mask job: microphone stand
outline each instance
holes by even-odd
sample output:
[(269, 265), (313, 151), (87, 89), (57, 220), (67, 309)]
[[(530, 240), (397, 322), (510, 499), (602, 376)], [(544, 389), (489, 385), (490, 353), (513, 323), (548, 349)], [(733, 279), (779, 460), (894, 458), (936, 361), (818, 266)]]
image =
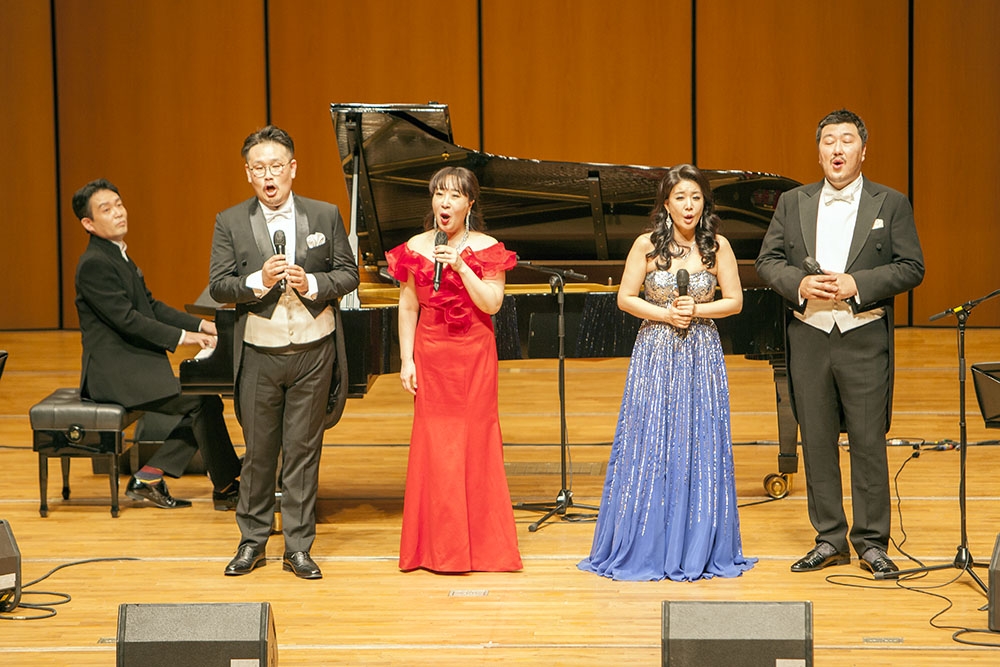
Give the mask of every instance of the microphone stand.
[(543, 516), (528, 527), (529, 532), (536, 532), (542, 523), (557, 515), (563, 520), (567, 519), (567, 511), (571, 506), (594, 511), (600, 508), (587, 505), (575, 505), (567, 481), (567, 469), (568, 435), (566, 417), (565, 384), (565, 339), (564, 292), (565, 277), (586, 281), (587, 276), (568, 269), (561, 269), (535, 265), (528, 261), (518, 261), (516, 265), (549, 275), (549, 285), (557, 297), (558, 310), (557, 323), (558, 355), (558, 390), (560, 409), (560, 454), (561, 488), (554, 503), (519, 504), (513, 505), (517, 509), (545, 512)]
[(965, 334), (966, 322), (973, 308), (980, 303), (1000, 294), (999, 289), (983, 297), (946, 310), (930, 317), (928, 321), (934, 321), (953, 313), (956, 317), (958, 337), (959, 373), (960, 478), (959, 489), (960, 523), (961, 540), (953, 563), (920, 567), (877, 575), (875, 579), (896, 579), (911, 574), (953, 568), (967, 572), (988, 597), (988, 587), (974, 570), (975, 566), (988, 567), (986, 563), (975, 563), (968, 546), (966, 489), (967, 438), (965, 390), (966, 380), (965, 355)]

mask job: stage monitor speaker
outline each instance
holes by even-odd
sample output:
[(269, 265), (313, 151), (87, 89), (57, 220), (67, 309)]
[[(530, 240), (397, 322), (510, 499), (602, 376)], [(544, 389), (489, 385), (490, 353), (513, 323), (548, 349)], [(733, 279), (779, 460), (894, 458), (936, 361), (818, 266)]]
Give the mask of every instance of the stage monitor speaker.
[(7, 521), (0, 519), (0, 612), (11, 612), (18, 606), (21, 595), (21, 572), (20, 553), (9, 525)]
[(987, 428), (1000, 428), (1000, 362), (972, 364), (972, 377), (981, 413)]
[(175, 667), (179, 665), (197, 665), (201, 667), (274, 667), (277, 663), (277, 650), (274, 620), (269, 603), (255, 603), (130, 604), (121, 604), (119, 608), (117, 643), (117, 667)]
[(988, 625), (990, 630), (994, 632), (1000, 632), (1000, 534), (998, 534), (989, 566), (988, 575)]
[(783, 602), (705, 601), (664, 601), (662, 607), (662, 666), (667, 667), (733, 667), (811, 667), (813, 663), (812, 603), (808, 601)]

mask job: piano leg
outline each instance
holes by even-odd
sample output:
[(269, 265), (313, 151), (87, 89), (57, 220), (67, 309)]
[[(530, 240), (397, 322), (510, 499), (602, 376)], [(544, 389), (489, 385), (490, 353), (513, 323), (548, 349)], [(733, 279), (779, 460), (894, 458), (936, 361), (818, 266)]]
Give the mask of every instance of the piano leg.
[(771, 362), (774, 375), (779, 438), (778, 473), (767, 475), (764, 480), (764, 488), (772, 498), (782, 498), (789, 492), (791, 485), (791, 476), (798, 472), (798, 455), (797, 451), (798, 429), (797, 422), (792, 411), (787, 381), (787, 374), (784, 359)]
[(283, 458), (279, 450), (277, 469), (275, 491), (275, 502), (271, 530), (271, 534), (282, 534), (282, 517), (281, 513), (282, 491), (283, 488), (282, 483)]

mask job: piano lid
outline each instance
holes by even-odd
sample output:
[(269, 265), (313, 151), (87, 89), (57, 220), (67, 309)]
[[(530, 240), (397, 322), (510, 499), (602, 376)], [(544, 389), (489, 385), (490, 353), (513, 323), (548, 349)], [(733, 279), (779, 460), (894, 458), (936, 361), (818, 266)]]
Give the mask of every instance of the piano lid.
[[(481, 185), (480, 205), (488, 232), (521, 258), (539, 264), (567, 267), (588, 275), (591, 282), (619, 281), (627, 253), (636, 237), (647, 230), (658, 184), (669, 167), (656, 167), (546, 161), (504, 157), (461, 147), (453, 141), (447, 104), (393, 105), (331, 104), (331, 113), (344, 173), (356, 217), (360, 260), (364, 267), (384, 267), (384, 253), (422, 230), (422, 220), (430, 208), (429, 181), (434, 172), (447, 165), (464, 166), (475, 172)], [(732, 242), (738, 260), (753, 263), (781, 193), (799, 185), (792, 179), (760, 172), (703, 170), (711, 183), (717, 212), (723, 221), (721, 232)], [(523, 282), (538, 282), (537, 274), (522, 273)], [(516, 271), (508, 275), (508, 282), (521, 282)]]

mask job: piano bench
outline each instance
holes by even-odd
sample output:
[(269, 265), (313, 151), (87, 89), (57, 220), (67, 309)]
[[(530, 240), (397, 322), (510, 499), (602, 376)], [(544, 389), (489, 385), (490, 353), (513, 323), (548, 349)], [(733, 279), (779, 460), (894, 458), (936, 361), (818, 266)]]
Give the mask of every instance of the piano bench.
[(47, 492), (48, 478), (48, 458), (59, 457), (61, 461), (63, 483), (62, 496), (64, 500), (70, 499), (69, 472), (71, 458), (89, 457), (93, 460), (100, 458), (107, 460), (111, 499), (111, 515), (116, 518), (119, 514), (118, 494), (120, 466), (120, 458), (130, 445), (124, 436), (124, 430), (144, 413), (140, 411), (130, 411), (118, 404), (97, 402), (80, 398), (78, 388), (60, 388), (29, 409), (30, 421), (33, 432), (33, 450), (39, 454), (40, 516), (48, 516)]

